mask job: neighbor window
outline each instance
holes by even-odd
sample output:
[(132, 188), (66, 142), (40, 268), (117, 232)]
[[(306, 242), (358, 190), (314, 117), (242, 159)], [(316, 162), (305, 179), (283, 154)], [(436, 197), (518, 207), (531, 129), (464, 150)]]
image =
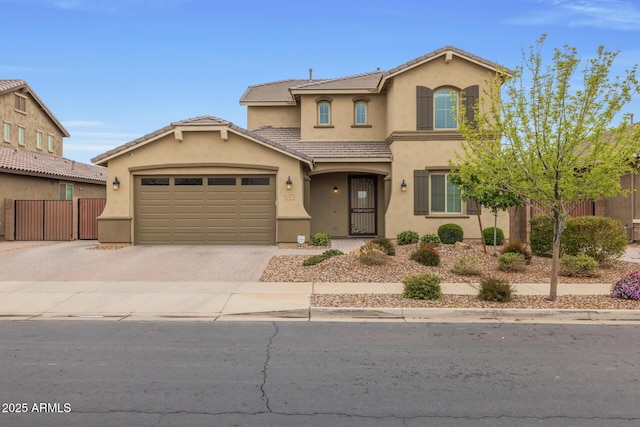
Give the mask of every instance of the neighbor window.
[(321, 125), (329, 125), (330, 123), (330, 103), (325, 101), (318, 104), (318, 124)]
[(36, 148), (38, 149), (42, 149), (42, 133), (38, 131), (37, 133), (36, 131)]
[(73, 198), (73, 184), (60, 184), (60, 200), (72, 200)]
[(444, 173), (442, 174), (430, 174), (430, 213), (462, 213), (462, 209), (461, 192), (459, 188), (449, 180), (449, 174)]
[(54, 139), (53, 135), (48, 135), (47, 143), (48, 145), (48, 150), (49, 152), (53, 152), (54, 150)]
[(4, 142), (10, 142), (10, 134), (11, 126), (10, 124), (5, 122), (3, 126), (3, 138)]
[(19, 126), (18, 129), (18, 144), (22, 146), (24, 146), (24, 133), (25, 129), (24, 128)]
[(18, 95), (15, 95), (15, 108), (17, 111), (25, 113), (26, 111), (26, 98), (22, 96)]
[(434, 93), (434, 117), (435, 129), (457, 129), (457, 121), (452, 113), (457, 109), (457, 105), (458, 93), (452, 90), (447, 89), (445, 90), (440, 90)]

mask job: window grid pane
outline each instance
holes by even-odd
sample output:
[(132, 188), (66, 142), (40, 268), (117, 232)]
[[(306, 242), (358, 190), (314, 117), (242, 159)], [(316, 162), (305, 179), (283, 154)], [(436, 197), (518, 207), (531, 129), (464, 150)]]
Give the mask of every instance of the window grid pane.
[(319, 124), (323, 125), (327, 125), (330, 123), (329, 114), (329, 104), (325, 102), (324, 102), (320, 104), (319, 105)]
[(461, 204), (461, 195), (459, 187), (454, 184), (450, 182), (447, 174), (447, 213), (462, 213)]
[(20, 145), (24, 145), (24, 128), (22, 127), (18, 127), (18, 144)]
[(359, 125), (364, 124), (366, 124), (366, 103), (362, 102), (360, 102), (356, 104), (356, 118), (355, 123)]
[(457, 120), (452, 116), (452, 111), (457, 105), (457, 93), (450, 90), (443, 91), (439, 91), (434, 94), (434, 101), (435, 129), (457, 129)]
[(445, 175), (431, 175), (431, 212), (442, 213), (446, 212), (445, 201)]

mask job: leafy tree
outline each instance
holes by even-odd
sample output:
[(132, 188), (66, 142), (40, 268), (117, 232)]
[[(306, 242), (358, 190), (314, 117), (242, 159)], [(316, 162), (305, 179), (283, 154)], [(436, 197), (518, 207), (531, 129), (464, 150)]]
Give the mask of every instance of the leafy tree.
[(504, 189), (526, 200), (537, 202), (554, 224), (553, 264), (550, 282), (549, 300), (556, 300), (561, 235), (571, 211), (583, 200), (614, 196), (627, 193), (621, 188), (620, 176), (635, 172), (635, 155), (640, 152), (640, 126), (629, 126), (628, 114), (617, 126), (611, 126), (614, 118), (638, 91), (639, 87), (636, 77), (636, 66), (626, 71), (624, 77), (610, 77), (610, 70), (618, 53), (607, 51), (601, 46), (594, 57), (584, 61), (579, 58), (576, 49), (567, 45), (555, 49), (551, 65), (544, 66), (541, 52), (546, 36), (543, 35), (527, 53), (523, 51), (523, 64), (511, 73), (501, 69), (489, 83), (484, 95), (476, 106), (474, 123), (463, 120), (459, 127), (464, 138), (463, 153), (458, 153), (459, 171), (461, 176), (476, 176), (486, 189)]

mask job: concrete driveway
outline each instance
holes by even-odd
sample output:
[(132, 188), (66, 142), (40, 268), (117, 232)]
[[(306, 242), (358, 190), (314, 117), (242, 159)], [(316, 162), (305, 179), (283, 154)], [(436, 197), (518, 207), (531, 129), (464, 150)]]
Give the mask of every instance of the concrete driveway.
[(275, 255), (300, 254), (313, 254), (322, 252), (317, 250), (283, 249), (273, 246), (244, 245), (240, 246), (208, 246), (202, 245), (164, 246), (132, 246), (115, 249), (97, 249), (98, 241), (72, 241), (70, 242), (0, 242), (0, 281), (102, 281), (212, 281), (216, 282), (237, 281), (258, 281), (270, 258)]

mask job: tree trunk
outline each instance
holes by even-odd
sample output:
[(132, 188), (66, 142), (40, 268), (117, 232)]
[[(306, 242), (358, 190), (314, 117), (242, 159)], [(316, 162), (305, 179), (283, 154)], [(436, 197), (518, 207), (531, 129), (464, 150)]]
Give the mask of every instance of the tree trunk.
[(494, 214), (494, 230), (493, 249), (493, 256), (497, 256), (496, 248), (497, 238), (497, 210)]
[(553, 219), (554, 229), (552, 259), (552, 266), (550, 282), (550, 290), (548, 300), (555, 301), (557, 297), (558, 276), (560, 261), (560, 244), (561, 236), (565, 226), (566, 221), (566, 217), (561, 217), (559, 213), (555, 212)]
[(477, 215), (480, 229), (480, 233), (482, 242), (483, 249), (485, 254), (487, 254), (486, 243), (484, 237), (484, 235), (481, 222), (481, 215), (478, 213)]

